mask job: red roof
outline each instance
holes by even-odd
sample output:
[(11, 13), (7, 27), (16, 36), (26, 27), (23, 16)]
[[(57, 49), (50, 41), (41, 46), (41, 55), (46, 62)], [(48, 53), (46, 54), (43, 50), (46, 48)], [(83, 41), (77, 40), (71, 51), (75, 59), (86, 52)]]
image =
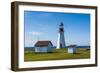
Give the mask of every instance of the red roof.
[(49, 43), (53, 46), (51, 42), (52, 41), (37, 41), (35, 45), (37, 47), (42, 47), (50, 45), (49, 44)]

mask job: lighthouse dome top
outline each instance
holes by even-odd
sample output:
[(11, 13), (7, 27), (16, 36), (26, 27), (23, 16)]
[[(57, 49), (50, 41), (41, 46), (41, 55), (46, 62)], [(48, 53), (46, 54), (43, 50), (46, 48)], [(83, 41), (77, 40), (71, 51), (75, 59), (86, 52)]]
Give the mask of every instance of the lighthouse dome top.
[(60, 25), (61, 26), (63, 26), (64, 25), (62, 21)]

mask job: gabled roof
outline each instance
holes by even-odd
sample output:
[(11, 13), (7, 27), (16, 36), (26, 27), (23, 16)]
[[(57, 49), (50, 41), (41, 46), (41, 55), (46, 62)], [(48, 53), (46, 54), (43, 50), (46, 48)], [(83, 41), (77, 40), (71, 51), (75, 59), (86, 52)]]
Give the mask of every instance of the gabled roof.
[(69, 45), (68, 48), (71, 47), (76, 47), (78, 45)]
[(37, 41), (35, 45), (37, 47), (44, 47), (49, 45), (50, 44), (53, 46), (51, 42), (52, 41)]

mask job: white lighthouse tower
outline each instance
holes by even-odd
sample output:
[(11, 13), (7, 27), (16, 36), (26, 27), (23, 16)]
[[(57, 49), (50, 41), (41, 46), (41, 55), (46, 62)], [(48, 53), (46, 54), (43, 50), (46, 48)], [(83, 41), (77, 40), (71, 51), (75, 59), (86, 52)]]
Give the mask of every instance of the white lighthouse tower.
[(65, 44), (64, 31), (63, 25), (64, 26), (62, 22), (61, 23), (59, 26), (58, 34), (57, 45), (56, 49), (57, 47), (57, 49), (61, 48), (65, 48), (66, 45)]

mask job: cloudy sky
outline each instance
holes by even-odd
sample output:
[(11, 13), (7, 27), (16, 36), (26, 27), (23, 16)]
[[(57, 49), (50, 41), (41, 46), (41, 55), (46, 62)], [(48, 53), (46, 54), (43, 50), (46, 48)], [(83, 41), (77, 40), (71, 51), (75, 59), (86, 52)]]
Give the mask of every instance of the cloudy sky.
[(25, 27), (24, 25), (25, 29), (24, 27), (25, 32), (24, 36), (25, 42), (24, 41), (25, 47), (33, 47), (36, 42), (40, 40), (49, 40), (54, 44), (52, 45), (56, 46), (57, 40), (58, 28), (61, 22), (63, 22), (64, 26), (64, 30), (66, 45), (74, 44), (79, 45), (89, 45), (90, 43), (90, 15), (88, 14), (84, 14), (68, 13), (48, 12), (40, 12), (28, 11), (24, 11), (24, 23)]

